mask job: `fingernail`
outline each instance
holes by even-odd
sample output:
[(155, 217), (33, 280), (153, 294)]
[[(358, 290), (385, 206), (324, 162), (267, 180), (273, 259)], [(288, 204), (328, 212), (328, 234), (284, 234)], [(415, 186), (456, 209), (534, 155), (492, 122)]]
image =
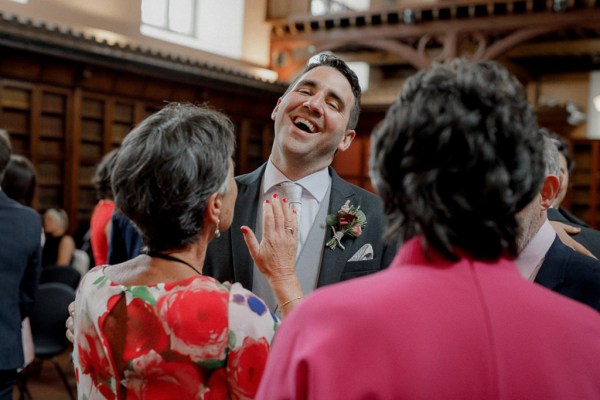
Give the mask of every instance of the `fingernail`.
[(241, 227), (241, 231), (245, 236), (248, 232), (248, 229), (245, 227)]
[(295, 215), (297, 213), (295, 209), (292, 210), (292, 211)]
[(287, 203), (288, 202), (287, 198), (284, 197), (282, 200), (283, 203)]
[(274, 193), (272, 197), (275, 199), (279, 196), (278, 195), (277, 193)]
[(267, 199), (266, 201), (265, 199), (265, 203), (268, 204), (271, 202)]

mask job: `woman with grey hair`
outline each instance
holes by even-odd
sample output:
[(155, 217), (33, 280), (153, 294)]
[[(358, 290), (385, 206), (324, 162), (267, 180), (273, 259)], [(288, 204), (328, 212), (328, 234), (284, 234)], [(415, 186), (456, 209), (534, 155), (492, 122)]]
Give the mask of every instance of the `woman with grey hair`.
[[(74, 359), (80, 398), (135, 398), (253, 398), (259, 382), (278, 321), (262, 301), (239, 284), (222, 283), (201, 274), (206, 250), (210, 241), (231, 224), (237, 190), (233, 175), (234, 136), (232, 123), (226, 116), (209, 108), (183, 104), (171, 104), (145, 120), (125, 138), (114, 165), (111, 178), (116, 207), (134, 222), (141, 234), (145, 247), (144, 254), (121, 264), (95, 267), (82, 279), (75, 304)], [(297, 241), (297, 220), (284, 199), (275, 198), (264, 203), (264, 235), (260, 245), (248, 227), (241, 227), (255, 262), (268, 277), (281, 304), (300, 295), (301, 291), (294, 269)]]

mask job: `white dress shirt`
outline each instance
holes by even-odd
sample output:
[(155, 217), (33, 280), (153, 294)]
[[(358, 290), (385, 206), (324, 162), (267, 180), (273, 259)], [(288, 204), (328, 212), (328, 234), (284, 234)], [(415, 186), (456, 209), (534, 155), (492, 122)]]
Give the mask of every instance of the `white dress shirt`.
[(535, 235), (521, 252), (515, 260), (515, 262), (519, 271), (524, 278), (533, 282), (545, 258), (545, 256), (555, 239), (556, 233), (547, 218), (544, 223)]
[[(302, 206), (299, 218), (299, 242), (298, 255), (310, 231), (322, 201), (326, 194), (328, 189), (331, 184), (331, 179), (327, 167), (325, 168), (294, 182), (302, 186)], [(274, 193), (282, 194), (278, 190), (277, 185), (285, 181), (293, 181), (288, 178), (280, 171), (276, 167), (269, 158), (263, 177), (261, 187), (262, 198), (260, 199), (259, 210), (262, 210), (262, 202), (267, 199), (271, 200)], [(263, 220), (257, 221), (257, 226), (261, 225)], [(258, 217), (262, 219), (262, 213), (258, 213)]]

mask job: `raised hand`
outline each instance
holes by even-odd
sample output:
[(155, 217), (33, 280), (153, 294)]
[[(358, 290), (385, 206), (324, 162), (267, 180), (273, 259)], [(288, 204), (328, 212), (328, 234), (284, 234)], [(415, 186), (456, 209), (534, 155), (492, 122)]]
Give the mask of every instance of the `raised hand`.
[(298, 241), (298, 222), (297, 215), (288, 206), (286, 198), (281, 199), (275, 194), (271, 200), (266, 200), (263, 204), (263, 237), (259, 244), (253, 231), (247, 226), (241, 227), (245, 242), (254, 261), (259, 269), (265, 276), (273, 290), (280, 306), (283, 315), (290, 311), (293, 307), (303, 296), (302, 289), (295, 273), (295, 269)]

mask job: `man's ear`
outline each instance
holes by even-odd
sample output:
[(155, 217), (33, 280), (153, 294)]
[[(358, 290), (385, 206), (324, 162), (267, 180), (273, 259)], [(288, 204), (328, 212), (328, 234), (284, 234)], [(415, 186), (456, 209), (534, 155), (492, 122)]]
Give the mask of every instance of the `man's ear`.
[(218, 193), (214, 192), (209, 198), (205, 209), (204, 216), (205, 227), (207, 223), (215, 225), (218, 224), (222, 206), (222, 196)]
[(345, 133), (337, 147), (338, 150), (343, 151), (347, 150), (350, 146), (356, 135), (356, 134), (355, 130), (349, 130), (345, 132)]
[(552, 204), (558, 195), (560, 187), (560, 181), (557, 176), (549, 175), (544, 180), (542, 188), (540, 192), (541, 196), (541, 203), (543, 208), (546, 209), (550, 208)]
[(280, 97), (277, 102), (275, 107), (272, 112), (271, 117), (272, 120), (275, 120), (281, 101), (282, 103), (282, 98)]

